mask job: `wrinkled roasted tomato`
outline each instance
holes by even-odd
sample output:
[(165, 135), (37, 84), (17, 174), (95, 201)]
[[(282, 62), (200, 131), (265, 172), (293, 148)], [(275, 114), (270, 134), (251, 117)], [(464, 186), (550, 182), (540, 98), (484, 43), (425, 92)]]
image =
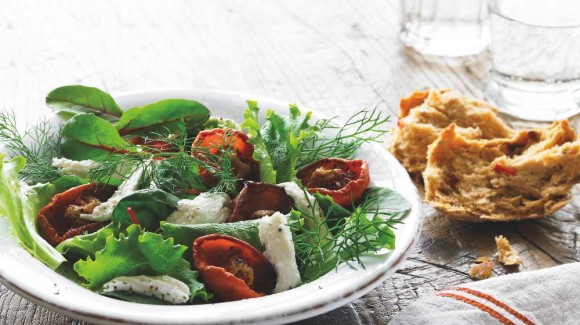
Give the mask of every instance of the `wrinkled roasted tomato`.
[[(248, 137), (245, 133), (228, 129), (213, 129), (211, 130), (204, 130), (197, 135), (192, 145), (192, 155), (197, 156), (203, 160), (203, 153), (201, 153), (195, 148), (206, 148), (209, 153), (213, 155), (221, 154), (222, 149), (230, 147), (236, 152), (232, 157), (232, 163), (235, 173), (244, 180), (259, 180), (259, 164), (252, 158), (254, 147), (249, 141)], [(203, 169), (199, 171), (205, 183), (210, 186), (214, 185), (218, 182), (211, 173)]]
[(370, 177), (368, 163), (362, 160), (348, 160), (336, 158), (324, 158), (307, 166), (298, 172), (297, 176), (301, 181), (303, 185), (307, 187), (308, 191), (312, 193), (318, 193), (332, 197), (335, 203), (344, 207), (350, 206), (352, 201), (356, 201), (360, 198), (369, 185)]
[(244, 220), (257, 219), (270, 215), (277, 211), (286, 214), (290, 212), (294, 203), (293, 199), (287, 194), (284, 188), (267, 183), (246, 181), (244, 187), (233, 201), (232, 210), (226, 222), (235, 222)]
[(115, 187), (101, 184), (89, 183), (72, 188), (62, 193), (55, 195), (47, 205), (38, 212), (38, 225), (42, 237), (48, 241), (51, 245), (56, 246), (61, 242), (69, 238), (86, 233), (91, 233), (103, 227), (106, 223), (91, 222), (80, 218), (80, 214), (89, 214), (101, 203), (107, 201), (114, 193)]
[(276, 274), (272, 266), (262, 253), (249, 244), (231, 236), (214, 234), (197, 238), (193, 244), (193, 253), (194, 263), (208, 289), (223, 301), (232, 301), (258, 297), (270, 294), (275, 286)]

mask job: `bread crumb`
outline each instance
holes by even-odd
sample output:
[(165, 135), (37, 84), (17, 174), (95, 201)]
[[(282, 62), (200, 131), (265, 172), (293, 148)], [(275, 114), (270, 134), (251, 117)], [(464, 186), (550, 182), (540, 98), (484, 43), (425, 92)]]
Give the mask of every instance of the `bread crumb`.
[(493, 269), (495, 265), (494, 261), (489, 261), (489, 257), (481, 257), (476, 260), (474, 264), (472, 264), (470, 269), (469, 274), (472, 279), (483, 280), (491, 277), (493, 273)]
[(498, 257), (498, 261), (504, 265), (508, 266), (517, 265), (521, 265), (523, 262), (523, 260), (511, 246), (508, 241), (504, 236), (500, 235), (495, 237), (496, 244), (499, 256)]

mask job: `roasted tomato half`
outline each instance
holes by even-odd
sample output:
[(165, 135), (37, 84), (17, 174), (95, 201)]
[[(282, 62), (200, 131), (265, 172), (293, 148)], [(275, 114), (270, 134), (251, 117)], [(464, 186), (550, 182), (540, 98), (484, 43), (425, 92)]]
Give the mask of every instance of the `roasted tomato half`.
[(72, 188), (62, 193), (55, 195), (47, 205), (39, 211), (37, 220), (41, 235), (45, 239), (52, 245), (56, 246), (61, 242), (69, 238), (86, 233), (91, 233), (103, 227), (106, 223), (91, 222), (80, 218), (80, 214), (89, 214), (93, 212), (94, 208), (103, 202), (107, 201), (113, 194), (116, 188), (108, 185), (89, 183)]
[(298, 172), (297, 176), (310, 193), (318, 193), (332, 197), (335, 203), (344, 207), (350, 206), (352, 201), (356, 201), (360, 199), (363, 193), (367, 188), (370, 181), (370, 177), (368, 163), (362, 160), (349, 160), (334, 158), (324, 158), (307, 166)]
[[(227, 129), (213, 129), (211, 130), (204, 130), (197, 135), (192, 145), (192, 155), (199, 157), (201, 159), (205, 159), (204, 154), (218, 155), (222, 154), (224, 149), (231, 148), (236, 154), (231, 156), (233, 168), (236, 174), (244, 180), (259, 180), (259, 164), (252, 157), (254, 148), (246, 134), (238, 131)], [(205, 183), (210, 186), (215, 185), (217, 181), (214, 176), (209, 171), (201, 169), (200, 173)], [(198, 148), (205, 148), (203, 151)]]
[(231, 236), (214, 234), (197, 238), (193, 244), (193, 253), (194, 263), (208, 289), (223, 301), (232, 301), (258, 297), (270, 294), (275, 286), (276, 274), (271, 264), (260, 251), (247, 243)]
[(271, 215), (277, 211), (285, 214), (289, 213), (294, 203), (293, 199), (287, 194), (284, 188), (267, 183), (246, 181), (244, 187), (233, 201), (232, 210), (226, 222), (235, 222), (244, 220), (257, 219)]

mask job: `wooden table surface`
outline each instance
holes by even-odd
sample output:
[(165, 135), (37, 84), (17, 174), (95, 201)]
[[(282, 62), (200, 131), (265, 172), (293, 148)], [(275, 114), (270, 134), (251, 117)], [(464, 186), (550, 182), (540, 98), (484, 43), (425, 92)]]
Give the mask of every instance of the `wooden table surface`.
[[(0, 109), (11, 109), (17, 112), (19, 122), (23, 123), (45, 113), (44, 96), (53, 88), (67, 84), (81, 84), (99, 87), (112, 93), (157, 88), (210, 88), (246, 92), (300, 103), (310, 108), (333, 115), (343, 115), (360, 108), (374, 106), (396, 115), (399, 98), (414, 90), (429, 87), (448, 87), (482, 99), (489, 68), (488, 53), (468, 59), (426, 59), (402, 47), (397, 39), (399, 20), (399, 0), (247, 1), (114, 1), (37, 1), (3, 0), (0, 13)], [(451, 222), (428, 206), (421, 236), (413, 254), (391, 278), (367, 295), (325, 315), (306, 320), (301, 324), (385, 324), (400, 310), (413, 301), (448, 286), (469, 282), (468, 268), (475, 257), (494, 254), (494, 235), (504, 234), (525, 259), (521, 272), (580, 260), (580, 192), (577, 185), (573, 203), (551, 216), (539, 220), (505, 224), (474, 224)], [(32, 304), (0, 285), (0, 324), (79, 324), (83, 323)], [(574, 123), (578, 131), (580, 122), (577, 117)], [(505, 272), (496, 267), (497, 276)]]

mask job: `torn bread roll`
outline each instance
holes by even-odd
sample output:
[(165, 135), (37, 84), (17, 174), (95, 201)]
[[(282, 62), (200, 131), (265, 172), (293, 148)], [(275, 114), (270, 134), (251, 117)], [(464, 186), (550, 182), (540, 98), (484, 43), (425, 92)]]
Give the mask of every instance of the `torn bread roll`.
[(392, 130), (387, 149), (398, 159), (411, 175), (419, 177), (426, 167), (428, 146), (436, 140), (441, 132), (452, 123), (456, 125), (455, 131), (467, 138), (480, 139), (508, 138), (514, 135), (514, 131), (510, 128), (497, 116), (498, 110), (488, 103), (465, 97), (451, 90), (433, 90), (415, 91), (409, 96), (401, 99), (399, 119), (396, 127)]
[(471, 139), (460, 133), (454, 123), (443, 131), (434, 143), (429, 146), (427, 166), (423, 176), (425, 182), (426, 200), (452, 219), (475, 222), (492, 221), (509, 221), (543, 217), (561, 208), (568, 203), (571, 197), (570, 193), (572, 186), (580, 181), (580, 143), (574, 130), (568, 125), (568, 121), (559, 121), (546, 128), (522, 131), (510, 139), (493, 139), (489, 140)]

